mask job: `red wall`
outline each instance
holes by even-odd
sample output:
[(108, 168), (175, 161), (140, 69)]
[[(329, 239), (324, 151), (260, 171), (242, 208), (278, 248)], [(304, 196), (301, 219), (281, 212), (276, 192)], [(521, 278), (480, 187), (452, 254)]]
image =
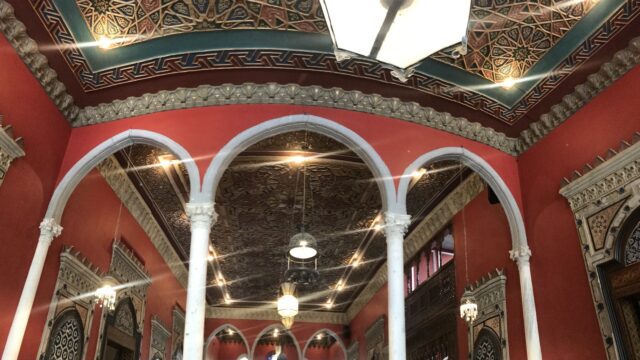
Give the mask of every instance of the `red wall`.
[(71, 129), (60, 113), (28, 69), (2, 34), (0, 34), (0, 105), (0, 114), (4, 115), (3, 124), (13, 126), (15, 136), (23, 137), (26, 156), (13, 161), (0, 188), (0, 238), (3, 254), (11, 254), (2, 258), (0, 306), (3, 310), (0, 316), (0, 349), (4, 348), (8, 333), (38, 239), (39, 231), (38, 226), (43, 217), (55, 184)]
[(365, 333), (369, 328), (379, 317), (383, 316), (385, 320), (385, 343), (388, 338), (388, 331), (387, 327), (388, 323), (388, 319), (387, 315), (388, 311), (388, 294), (387, 287), (386, 285), (379, 290), (350, 323), (351, 337), (350, 344), (358, 340), (360, 359), (366, 359), (366, 346)]
[(560, 359), (587, 359), (604, 358), (604, 344), (598, 327), (578, 238), (572, 214), (567, 202), (558, 192), (562, 177), (570, 177), (572, 171), (581, 169), (598, 155), (604, 155), (609, 147), (617, 149), (621, 140), (629, 140), (634, 131), (640, 131), (640, 112), (638, 108), (638, 95), (640, 91), (640, 67), (636, 67), (585, 106), (557, 129), (518, 158), (523, 193), (524, 215), (528, 238), (532, 252), (531, 265), (542, 350), (545, 358)]
[[(64, 245), (72, 245), (91, 262), (103, 271), (107, 271), (111, 262), (112, 245), (120, 203), (113, 191), (97, 171), (92, 171), (76, 188), (69, 201), (62, 219), (63, 234), (52, 243), (48, 254), (35, 302), (21, 350), (21, 358), (36, 358), (51, 299), (53, 294), (60, 264), (59, 255)], [(151, 329), (151, 317), (156, 314), (167, 327), (171, 328), (173, 307), (177, 302), (183, 309), (185, 304), (185, 292), (149, 239), (129, 212), (123, 207), (119, 227), (121, 236), (139, 257), (153, 281), (148, 290), (142, 342), (142, 358), (148, 358)], [(88, 360), (95, 355), (101, 313), (98, 309), (94, 316), (87, 355)]]
[[(488, 194), (486, 190), (481, 193), (464, 208), (464, 222), (462, 210), (453, 218), (453, 226), (454, 246), (456, 254), (456, 298), (460, 299), (467, 284), (465, 270), (465, 250), (464, 229), (466, 224), (467, 261), (468, 265), (469, 282), (474, 283), (490, 272), (495, 272), (496, 268), (504, 269), (507, 280), (506, 288), (507, 308), (507, 325), (510, 359), (526, 359), (522, 307), (518, 272), (516, 264), (508, 258), (511, 248), (511, 239), (509, 225), (502, 206), (499, 204), (491, 205), (488, 200)], [(458, 317), (458, 343), (459, 359), (467, 358), (463, 355), (468, 352), (467, 335), (467, 324)]]
[(216, 338), (213, 338), (206, 346), (206, 360), (236, 360), (243, 354), (248, 356), (249, 352), (246, 347), (245, 343), (231, 343), (227, 342), (223, 343)]

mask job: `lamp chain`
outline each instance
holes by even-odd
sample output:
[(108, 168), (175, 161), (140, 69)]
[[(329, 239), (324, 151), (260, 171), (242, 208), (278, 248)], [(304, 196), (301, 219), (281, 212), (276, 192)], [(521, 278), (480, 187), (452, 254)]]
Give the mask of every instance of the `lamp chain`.
[[(468, 267), (468, 260), (467, 239), (466, 224), (465, 207), (467, 207), (463, 205), (462, 210), (463, 233), (464, 250), (465, 262), (465, 274), (466, 284), (469, 284)], [(460, 181), (460, 185), (462, 185), (462, 175), (463, 169), (461, 161), (460, 164), (460, 171), (459, 175)]]

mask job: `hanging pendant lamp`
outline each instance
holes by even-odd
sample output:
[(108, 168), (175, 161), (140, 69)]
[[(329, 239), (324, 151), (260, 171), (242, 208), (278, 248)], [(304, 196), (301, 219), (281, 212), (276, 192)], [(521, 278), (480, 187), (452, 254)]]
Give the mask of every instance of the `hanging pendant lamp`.
[[(471, 326), (477, 317), (478, 313), (478, 306), (475, 298), (470, 290), (466, 289), (460, 300), (460, 317), (466, 322), (468, 326)], [(468, 267), (467, 237), (466, 228), (465, 209), (463, 206), (462, 210), (463, 236), (464, 248), (465, 276), (466, 284), (469, 284)], [(459, 175), (460, 177), (460, 186), (462, 183), (462, 162), (460, 165), (461, 170)]]

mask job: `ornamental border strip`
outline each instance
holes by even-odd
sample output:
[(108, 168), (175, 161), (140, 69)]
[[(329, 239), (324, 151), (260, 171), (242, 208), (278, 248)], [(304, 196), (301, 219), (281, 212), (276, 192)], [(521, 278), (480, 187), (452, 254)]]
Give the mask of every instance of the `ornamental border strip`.
[[(91, 91), (140, 80), (140, 74), (145, 79), (166, 75), (176, 70), (181, 73), (221, 68), (226, 69), (234, 68), (265, 67), (264, 63), (273, 68), (295, 68), (297, 63), (307, 65), (306, 70), (312, 71), (329, 72), (364, 78), (411, 88), (481, 111), (507, 124), (513, 124), (523, 117), (526, 112), (554, 89), (581, 64), (585, 62), (615, 35), (640, 14), (640, 0), (628, 0), (600, 26), (577, 48), (551, 71), (554, 75), (545, 78), (528, 91), (523, 98), (510, 108), (484, 95), (463, 89), (440, 79), (419, 72), (410, 79), (410, 85), (404, 85), (391, 76), (389, 70), (384, 68), (377, 63), (363, 59), (352, 59), (343, 63), (338, 63), (332, 54), (300, 51), (264, 49), (240, 50), (215, 50), (165, 56), (160, 58), (137, 62), (93, 73), (81, 50), (73, 46), (64, 46), (61, 52), (84, 91)], [(73, 45), (74, 36), (67, 26), (56, 6), (49, 0), (41, 0), (32, 6), (46, 28), (53, 30), (52, 37), (59, 45)], [(99, 86), (99, 81), (107, 81), (106, 86)]]
[[(206, 310), (206, 318), (234, 319), (259, 320), (280, 321), (281, 317), (277, 313), (276, 308), (264, 309), (260, 309), (237, 307), (220, 307), (207, 305)], [(322, 323), (344, 325), (348, 325), (349, 321), (345, 313), (339, 312), (311, 311), (300, 311), (295, 317), (295, 322), (318, 323)]]
[(194, 88), (179, 88), (175, 90), (165, 90), (94, 106), (85, 107), (80, 111), (76, 120), (72, 124), (76, 127), (97, 124), (130, 117), (164, 111), (197, 107), (242, 104), (285, 104), (315, 106), (355, 111), (405, 120), (458, 135), (493, 147), (507, 153), (515, 155), (518, 147), (517, 139), (508, 137), (504, 134), (462, 117), (455, 117), (448, 113), (437, 111), (429, 107), (423, 107), (415, 102), (405, 102), (397, 98), (387, 98), (377, 94), (366, 94), (358, 90), (351, 91), (335, 88), (328, 89), (318, 86), (303, 86), (295, 84), (282, 85), (274, 83), (260, 84), (246, 83), (240, 85), (230, 84), (216, 85), (204, 85)]
[(14, 10), (12, 6), (5, 0), (0, 0), (0, 30), (11, 44), (14, 48), (22, 60), (42, 86), (44, 90), (66, 119), (70, 122), (78, 116), (79, 108), (75, 104), (72, 96), (68, 93), (65, 85), (59, 80), (57, 72), (51, 68), (45, 55), (40, 52), (37, 43), (27, 34), (25, 25), (15, 17)]

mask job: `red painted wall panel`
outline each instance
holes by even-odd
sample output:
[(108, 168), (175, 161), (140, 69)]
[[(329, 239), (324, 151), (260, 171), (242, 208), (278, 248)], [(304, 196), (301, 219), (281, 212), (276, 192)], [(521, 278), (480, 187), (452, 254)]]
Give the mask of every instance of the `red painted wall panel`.
[[(13, 126), (15, 136), (23, 137), (26, 156), (13, 161), (0, 188), (0, 238), (3, 253), (0, 280), (2, 287), (0, 293), (0, 309), (3, 309), (0, 319), (0, 349), (4, 349), (7, 336), (37, 242), (39, 233), (38, 225), (42, 219), (55, 185), (67, 142), (71, 132), (70, 127), (4, 36), (0, 34), (0, 102), (0, 114), (4, 116), (3, 124)], [(39, 334), (42, 330), (43, 322), (35, 331)]]
[[(488, 194), (486, 190), (481, 193), (464, 208), (464, 218), (463, 212), (459, 212), (453, 219), (453, 229), (455, 254), (456, 278), (456, 296), (459, 300), (467, 284), (465, 268), (465, 226), (466, 230), (467, 256), (469, 282), (474, 283), (490, 272), (495, 272), (496, 268), (504, 269), (507, 280), (506, 288), (507, 308), (507, 325), (510, 359), (526, 359), (522, 307), (518, 272), (516, 264), (508, 258), (511, 248), (511, 239), (509, 225), (503, 209), (500, 204), (491, 205), (488, 200)], [(463, 355), (468, 351), (467, 338), (467, 324), (458, 317), (458, 349), (460, 358), (467, 358)]]
[(385, 320), (385, 342), (388, 338), (388, 331), (387, 327), (388, 323), (388, 296), (387, 285), (380, 289), (355, 317), (350, 323), (351, 337), (351, 343), (357, 341), (359, 346), (360, 359), (366, 359), (366, 346), (365, 333), (369, 328), (379, 317), (383, 316)]
[(563, 124), (518, 158), (523, 193), (524, 214), (529, 242), (533, 253), (531, 265), (543, 354), (545, 358), (562, 359), (593, 359), (604, 358), (604, 347), (596, 319), (579, 242), (571, 211), (567, 202), (558, 192), (562, 177), (569, 177), (573, 170), (578, 170), (597, 156), (605, 154), (608, 148), (617, 149), (620, 141), (630, 139), (634, 131), (640, 131), (640, 112), (638, 108), (638, 95), (640, 91), (640, 67), (636, 67), (585, 106)]
[[(42, 328), (46, 320), (50, 301), (53, 294), (60, 264), (59, 255), (64, 244), (73, 246), (103, 271), (107, 272), (111, 260), (112, 244), (121, 203), (113, 191), (97, 171), (92, 171), (77, 187), (69, 200), (61, 224), (64, 229), (62, 235), (53, 241), (46, 261), (31, 317), (27, 329), (27, 334), (22, 345), (21, 358), (36, 358), (39, 344), (41, 340)], [(172, 321), (172, 307), (177, 303), (184, 308), (185, 302), (185, 293), (147, 236), (127, 210), (123, 206), (118, 232), (124, 240), (140, 258), (146, 269), (153, 279), (149, 288), (146, 306), (142, 344), (142, 358), (148, 358), (151, 328), (151, 316), (158, 315), (163, 323), (170, 328)], [(94, 316), (87, 355), (87, 358), (93, 358), (96, 348), (101, 313), (99, 309)]]

